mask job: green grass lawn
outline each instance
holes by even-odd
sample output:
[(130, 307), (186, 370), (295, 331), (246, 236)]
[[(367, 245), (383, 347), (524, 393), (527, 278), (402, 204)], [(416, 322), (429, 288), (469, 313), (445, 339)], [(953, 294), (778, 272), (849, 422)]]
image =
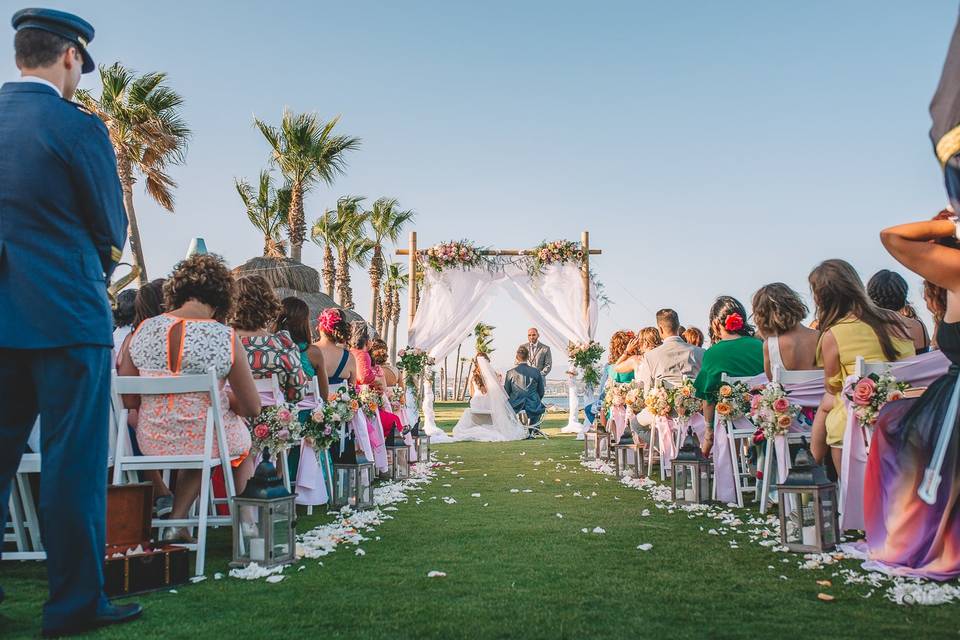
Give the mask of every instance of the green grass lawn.
[[(960, 610), (954, 605), (903, 608), (883, 599), (881, 590), (864, 599), (870, 588), (839, 585), (824, 590), (815, 581), (830, 578), (830, 571), (799, 571), (796, 556), (772, 552), (742, 539), (739, 549), (729, 549), (729, 539), (700, 531), (709, 521), (656, 509), (646, 494), (580, 467), (578, 459), (582, 444), (567, 436), (535, 441), (439, 445), (435, 450), (442, 461), (460, 463), (445, 467), (420, 494), (423, 504), (405, 503), (363, 545), (366, 555), (359, 557), (349, 545), (322, 559), (303, 561), (304, 571), (289, 568), (279, 584), (223, 578), (137, 598), (146, 609), (143, 621), (101, 632), (97, 637), (232, 638), (547, 638), (791, 638), (956, 637), (960, 628)], [(8, 600), (0, 608), (0, 635), (11, 638), (37, 636), (45, 585), (42, 564), (5, 562), (0, 569)], [(208, 549), (208, 576), (227, 569), (228, 531), (217, 531)], [(457, 420), (464, 404), (438, 404), (438, 421), (449, 427)], [(300, 531), (330, 519), (320, 514), (300, 520)], [(567, 418), (559, 414), (546, 422), (552, 436)], [(823, 590), (837, 598), (828, 604), (816, 597)], [(444, 571), (447, 578), (426, 578), (430, 570)], [(606, 529), (603, 535), (580, 532), (595, 527)], [(639, 543), (653, 543), (652, 551), (637, 551)], [(645, 507), (653, 513), (639, 517)]]

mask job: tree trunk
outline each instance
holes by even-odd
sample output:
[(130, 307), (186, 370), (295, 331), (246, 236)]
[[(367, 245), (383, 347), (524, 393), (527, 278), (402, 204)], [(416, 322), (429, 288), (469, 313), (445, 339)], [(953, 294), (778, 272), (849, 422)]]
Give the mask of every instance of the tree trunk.
[(346, 247), (343, 246), (338, 248), (338, 262), (336, 272), (337, 284), (338, 304), (345, 309), (353, 309), (352, 292), (350, 284), (349, 262)]
[(291, 188), (291, 194), (290, 207), (288, 211), (288, 235), (291, 247), (291, 258), (297, 262), (301, 262), (302, 247), (306, 234), (306, 227), (303, 203), (303, 193), (301, 184), (294, 182)]
[(335, 279), (336, 275), (334, 255), (330, 244), (325, 242), (324, 249), (324, 255), (322, 271), (322, 275), (327, 295), (333, 299), (335, 287)]
[(390, 345), (390, 359), (394, 366), (396, 366), (397, 358), (397, 337), (398, 331), (396, 322), (394, 322), (390, 328), (391, 332)]
[(131, 162), (124, 155), (118, 161), (124, 205), (128, 219), (128, 235), (133, 263), (140, 269), (138, 280), (141, 287), (148, 283), (147, 271), (144, 259), (139, 229), (133, 202), (133, 196), (132, 192), (134, 181)]
[(383, 263), (382, 248), (379, 243), (374, 246), (373, 253), (370, 263), (369, 271), (371, 286), (371, 311), (369, 321), (374, 327), (378, 326), (380, 310), (380, 286), (383, 275)]
[(462, 370), (462, 364), (460, 356), (462, 343), (458, 344), (455, 361), (454, 391), (454, 400), (459, 400), (458, 392)]
[(391, 286), (391, 296), (392, 300), (391, 305), (392, 335), (391, 360), (396, 363), (397, 339), (398, 328), (401, 310), (400, 303), (400, 286)]
[(379, 332), (385, 341), (389, 340), (389, 331), (392, 315), (392, 298), (390, 292), (391, 285), (388, 283), (384, 285), (384, 299), (382, 304), (380, 328)]

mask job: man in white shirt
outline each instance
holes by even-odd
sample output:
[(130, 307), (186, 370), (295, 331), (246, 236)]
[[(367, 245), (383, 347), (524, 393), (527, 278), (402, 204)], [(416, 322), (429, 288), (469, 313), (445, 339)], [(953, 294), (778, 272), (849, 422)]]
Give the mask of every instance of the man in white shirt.
[[(700, 371), (704, 349), (688, 344), (679, 335), (680, 322), (676, 311), (669, 309), (661, 309), (656, 315), (658, 328), (664, 343), (645, 353), (637, 372), (636, 381), (644, 386), (644, 390), (650, 390), (658, 381), (666, 381), (675, 386), (680, 385), (684, 376), (693, 380)], [(645, 408), (637, 418), (640, 425), (651, 426), (654, 421), (652, 416)]]

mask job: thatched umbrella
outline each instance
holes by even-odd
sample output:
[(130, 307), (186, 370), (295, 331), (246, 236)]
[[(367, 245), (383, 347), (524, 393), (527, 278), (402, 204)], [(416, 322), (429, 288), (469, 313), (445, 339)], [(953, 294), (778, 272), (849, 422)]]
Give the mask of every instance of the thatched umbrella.
[(322, 310), (332, 307), (340, 309), (345, 315), (348, 321), (365, 321), (365, 319), (353, 310), (347, 310), (335, 303), (333, 299), (320, 291), (320, 275), (315, 269), (286, 257), (255, 257), (235, 268), (232, 272), (237, 276), (256, 274), (262, 276), (273, 286), (276, 293), (281, 299), (290, 296), (298, 297), (308, 304), (312, 318), (316, 318)]

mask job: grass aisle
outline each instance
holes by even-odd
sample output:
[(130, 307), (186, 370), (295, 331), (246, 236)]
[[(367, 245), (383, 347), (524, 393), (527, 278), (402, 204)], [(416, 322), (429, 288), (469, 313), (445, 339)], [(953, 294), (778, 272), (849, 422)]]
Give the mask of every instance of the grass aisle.
[[(775, 553), (742, 539), (740, 549), (729, 549), (729, 538), (706, 535), (699, 529), (707, 521), (657, 510), (646, 495), (579, 466), (581, 444), (568, 437), (500, 444), (470, 443), (442, 445), (436, 449), (442, 461), (450, 463), (419, 495), (422, 505), (411, 499), (361, 545), (366, 553), (359, 557), (349, 545), (322, 559), (305, 561), (303, 572), (291, 567), (280, 584), (211, 578), (202, 583), (139, 598), (147, 610), (141, 622), (103, 632), (96, 637), (235, 638), (505, 638), (786, 638), (815, 636), (832, 638), (956, 636), (960, 621), (955, 606), (899, 607), (882, 599), (882, 589), (866, 600), (867, 588), (840, 585), (827, 590), (837, 597), (831, 604), (818, 601), (816, 580), (830, 577), (829, 573), (797, 570), (798, 556)], [(35, 636), (44, 593), (43, 570), (33, 563), (3, 563), (1, 579), (9, 598), (0, 608), (0, 629), (5, 637)], [(228, 541), (223, 531), (214, 535), (208, 573), (225, 570)], [(450, 427), (463, 405), (444, 405), (437, 418)], [(301, 520), (300, 530), (329, 519), (326, 515)], [(445, 571), (447, 578), (426, 578), (431, 570)], [(641, 542), (654, 545), (647, 553), (636, 549)], [(552, 433), (566, 418), (549, 421)], [(602, 527), (604, 534), (580, 532)], [(652, 515), (639, 517), (645, 507)]]

